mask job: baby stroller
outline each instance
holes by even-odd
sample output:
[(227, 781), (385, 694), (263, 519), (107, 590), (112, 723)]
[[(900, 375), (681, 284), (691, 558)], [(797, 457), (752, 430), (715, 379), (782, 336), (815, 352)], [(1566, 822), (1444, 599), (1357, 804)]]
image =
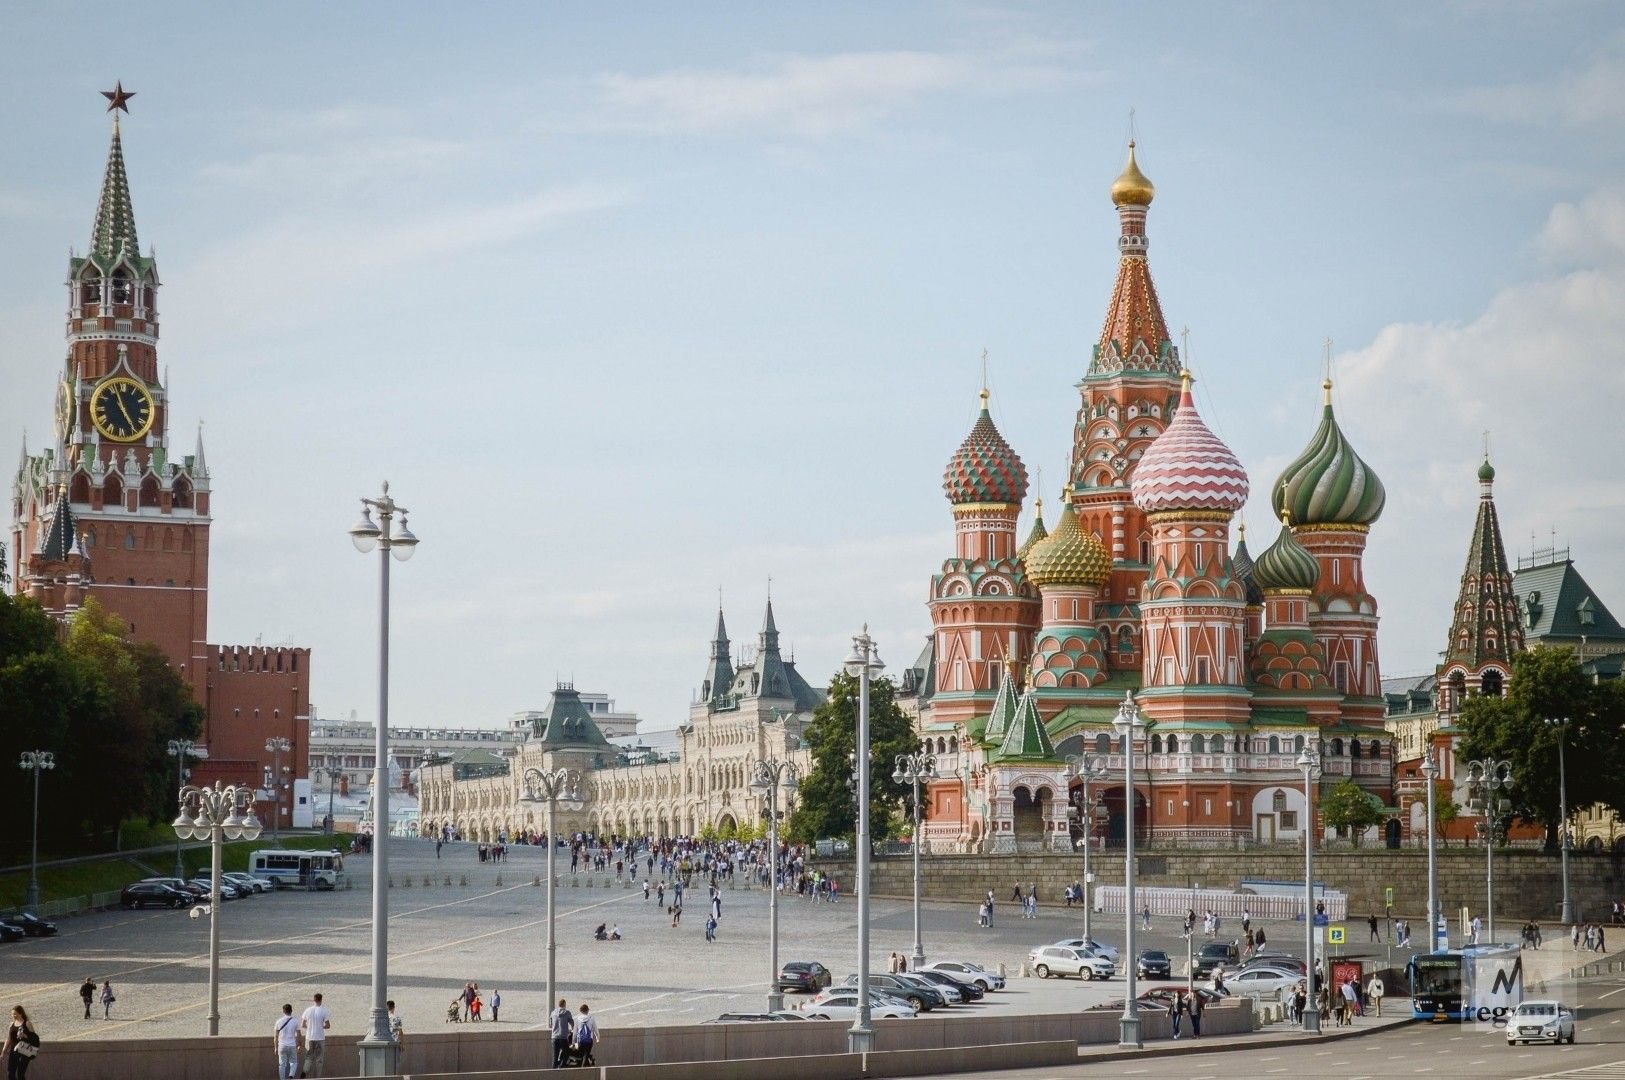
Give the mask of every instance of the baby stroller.
[(448, 1006), (446, 1020), (447, 1022), (456, 1023), (461, 1022), (461, 1001), (458, 999), (453, 999)]
[(572, 1044), (564, 1050), (564, 1067), (590, 1067), (595, 1065), (590, 1045), (584, 1048), (578, 1045)]

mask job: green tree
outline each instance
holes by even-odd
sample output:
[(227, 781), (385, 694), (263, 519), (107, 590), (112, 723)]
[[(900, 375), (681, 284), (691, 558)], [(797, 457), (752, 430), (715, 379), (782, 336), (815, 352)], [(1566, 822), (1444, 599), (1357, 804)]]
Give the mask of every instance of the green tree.
[(1345, 778), (1322, 798), (1321, 809), (1326, 824), (1341, 831), (1348, 830), (1356, 847), (1360, 845), (1361, 835), (1366, 828), (1382, 823), (1384, 816), (1375, 801), (1350, 778)]
[[(789, 838), (806, 843), (825, 837), (856, 838), (856, 796), (847, 782), (854, 777), (859, 679), (843, 672), (832, 676), (826, 701), (819, 705), (805, 734), (814, 759), (811, 771), (798, 784), (797, 805), (786, 830)], [(892, 811), (901, 803), (912, 813), (912, 786), (892, 780), (896, 755), (916, 751), (919, 741), (912, 721), (898, 705), (890, 679), (871, 679), (869, 720), (870, 828), (872, 842), (880, 842), (892, 837), (899, 816)]]
[(1459, 817), (1461, 806), (1452, 796), (1451, 785), (1446, 781), (1435, 779), (1433, 783), (1434, 787), (1434, 834), (1448, 846), (1447, 827)]
[[(1569, 811), (1599, 802), (1625, 812), (1625, 779), (1619, 775), (1625, 752), (1625, 695), (1619, 685), (1597, 685), (1585, 677), (1571, 648), (1539, 646), (1514, 658), (1513, 672), (1505, 697), (1471, 697), (1464, 703), (1458, 723), (1464, 734), (1457, 758), (1463, 763), (1490, 757), (1511, 762), (1513, 783), (1508, 793), (1515, 817), (1546, 826), (1548, 850), (1557, 848), (1560, 820), (1559, 739), (1563, 738)], [(1567, 718), (1566, 731), (1546, 721), (1555, 718)]]

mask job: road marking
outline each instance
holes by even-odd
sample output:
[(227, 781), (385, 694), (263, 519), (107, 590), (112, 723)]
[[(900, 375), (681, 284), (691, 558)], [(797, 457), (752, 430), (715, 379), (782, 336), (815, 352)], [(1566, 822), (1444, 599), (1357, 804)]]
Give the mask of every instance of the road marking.
[(1621, 993), (1625, 993), (1625, 985), (1619, 988), (1599, 995), (1599, 1000), (1604, 1000), (1608, 998)]

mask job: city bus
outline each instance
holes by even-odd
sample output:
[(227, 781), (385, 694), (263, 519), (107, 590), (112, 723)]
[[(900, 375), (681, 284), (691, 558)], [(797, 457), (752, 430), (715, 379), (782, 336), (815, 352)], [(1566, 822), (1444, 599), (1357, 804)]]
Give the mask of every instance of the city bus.
[(326, 851), (265, 849), (251, 853), (248, 872), (256, 877), (270, 881), (274, 887), (282, 887), (330, 890), (337, 887), (343, 867), (342, 856), (337, 850)]
[(1415, 954), (1407, 964), (1407, 975), (1411, 988), (1413, 1018), (1435, 1022), (1474, 1020), (1492, 1021), (1504, 1016), (1507, 1009), (1516, 1006), (1522, 998), (1521, 953), (1518, 946), (1487, 944)]

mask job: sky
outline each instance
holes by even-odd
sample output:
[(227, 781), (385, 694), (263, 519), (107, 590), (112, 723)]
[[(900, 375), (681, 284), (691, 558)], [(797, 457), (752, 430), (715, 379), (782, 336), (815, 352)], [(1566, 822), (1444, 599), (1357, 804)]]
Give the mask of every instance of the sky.
[(1488, 430), (1508, 551), (1567, 545), (1604, 602), (1625, 610), (1625, 485), (1618, 478), (1625, 396), (1625, 17), (1612, 3), (1269, 4), (284, 4), (243, 7), (150, 2), (139, 19), (108, 20), (105, 4), (7, 3), (0, 19), (0, 442), (48, 438), (62, 343), (66, 257), (86, 247), (109, 137), (101, 89), (135, 90), (122, 135), (140, 238), (157, 251), (174, 447), (187, 453), (202, 420), (214, 483), (209, 640), (312, 647), (312, 698), (322, 716), (376, 715), (377, 567), (354, 552), (345, 532), (383, 480), (409, 509), (420, 549), (392, 574), (392, 723), (489, 727), (544, 703), (557, 678), (610, 695), (654, 729), (679, 723), (703, 674), (720, 589), (733, 639), (753, 645), (767, 593), (801, 670), (821, 685), (866, 624), (894, 673), (925, 644), (929, 579), (954, 546), (941, 469), (973, 422), (985, 349), (997, 425), (1049, 489), (1065, 474), (1078, 393), (1116, 272), (1116, 217), (1107, 195), (1132, 127), (1157, 195), (1148, 223), (1152, 269), (1171, 328), (1188, 327), (1199, 409), (1252, 474), (1254, 535), (1273, 536), (1266, 493), (1315, 428), (1328, 337), (1339, 420), (1390, 496), (1366, 554), (1385, 677), (1431, 671), (1444, 641), (1476, 510), (1478, 465)]

